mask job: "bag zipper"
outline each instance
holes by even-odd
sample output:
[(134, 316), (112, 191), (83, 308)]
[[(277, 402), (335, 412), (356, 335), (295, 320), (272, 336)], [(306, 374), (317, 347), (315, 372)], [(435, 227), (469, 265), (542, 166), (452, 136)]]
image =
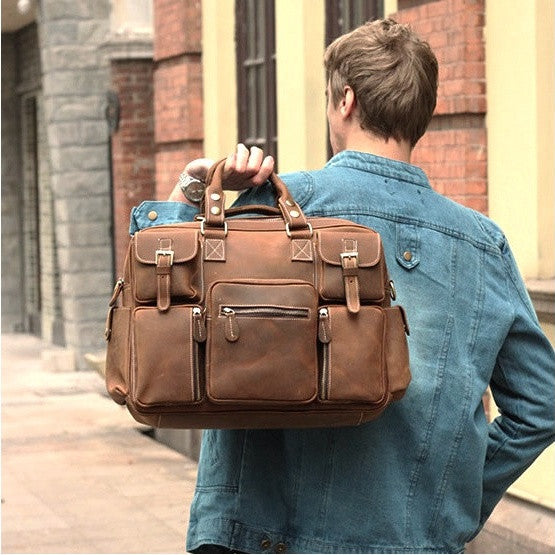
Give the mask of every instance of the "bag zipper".
[(193, 378), (193, 393), (194, 401), (200, 401), (201, 397), (200, 386), (200, 374), (199, 351), (199, 343), (206, 341), (206, 330), (202, 310), (200, 307), (193, 307), (192, 312), (192, 331), (193, 335), (192, 350)]
[(271, 318), (275, 319), (284, 318), (309, 318), (310, 308), (287, 307), (264, 305), (251, 305), (249, 306), (222, 306), (220, 309), (220, 316), (226, 317), (225, 332), (225, 336), (228, 341), (233, 342), (237, 341), (240, 335), (240, 331), (237, 317), (248, 318)]
[(327, 400), (329, 396), (329, 380), (330, 368), (329, 359), (330, 353), (329, 344), (331, 340), (331, 328), (329, 316), (329, 310), (325, 307), (321, 307), (319, 313), (318, 338), (322, 346), (321, 350), (322, 354), (320, 386), (320, 395), (323, 400)]

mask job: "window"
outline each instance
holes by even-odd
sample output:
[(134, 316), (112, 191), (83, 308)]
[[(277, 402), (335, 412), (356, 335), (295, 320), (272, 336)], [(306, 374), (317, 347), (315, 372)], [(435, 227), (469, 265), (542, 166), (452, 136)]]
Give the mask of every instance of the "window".
[(330, 44), (337, 37), (353, 29), (369, 20), (383, 16), (383, 0), (326, 0), (326, 45)]
[(258, 146), (277, 160), (277, 125), (275, 59), (275, 27), (274, 0), (236, 0), (235, 8), (236, 12), (237, 77), (238, 95), (238, 139), (248, 147)]

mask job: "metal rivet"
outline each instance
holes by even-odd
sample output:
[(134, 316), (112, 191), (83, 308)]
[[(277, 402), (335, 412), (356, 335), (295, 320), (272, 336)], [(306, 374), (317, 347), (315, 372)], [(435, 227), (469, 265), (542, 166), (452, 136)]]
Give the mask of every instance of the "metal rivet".
[(211, 200), (215, 201), (219, 201), (221, 198), (220, 194), (216, 193), (212, 193), (210, 196)]
[(266, 538), (261, 541), (261, 548), (265, 550), (271, 547), (272, 543), (271, 540), (270, 540)]
[(286, 546), (284, 543), (280, 542), (281, 543), (276, 544), (275, 549), (277, 553), (282, 553), (286, 552)]
[(287, 206), (294, 206), (294, 202), (289, 199), (288, 198), (285, 202)]
[(212, 208), (211, 206), (210, 212), (214, 215), (219, 215), (221, 213), (221, 209), (217, 206), (213, 206)]
[(291, 217), (296, 218), (300, 216), (300, 213), (296, 210), (291, 210), (290, 213)]
[(407, 262), (412, 260), (412, 256), (413, 256), (411, 252), (410, 251), (406, 251), (403, 253), (403, 257), (406, 262), (407, 260)]
[(153, 221), (157, 219), (158, 215), (156, 211), (153, 210), (148, 213), (148, 216), (149, 220)]

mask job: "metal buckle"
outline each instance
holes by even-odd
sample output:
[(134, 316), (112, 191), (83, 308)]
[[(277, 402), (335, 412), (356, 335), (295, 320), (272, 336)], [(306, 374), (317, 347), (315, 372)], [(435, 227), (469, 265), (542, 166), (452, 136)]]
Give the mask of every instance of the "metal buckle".
[[(290, 230), (289, 223), (286, 223), (285, 227), (287, 236), (291, 238), (292, 236)], [(313, 228), (310, 222), (307, 222), (308, 229), (310, 233), (310, 237), (312, 237), (313, 233)]]
[[(200, 229), (201, 235), (205, 236), (205, 218), (200, 216), (197, 218), (199, 222), (200, 220)], [(227, 236), (228, 232), (228, 228), (227, 223), (228, 222), (224, 221), (224, 237)]]
[(344, 252), (340, 254), (342, 266), (345, 267), (345, 259), (349, 259), (353, 258), (356, 259), (355, 265), (358, 266), (358, 251), (352, 251), (348, 252)]
[(172, 250), (158, 249), (155, 254), (156, 254), (156, 263), (158, 266), (159, 262), (159, 257), (162, 256), (169, 256), (170, 258), (169, 265), (171, 266), (173, 265), (174, 255), (174, 251)]

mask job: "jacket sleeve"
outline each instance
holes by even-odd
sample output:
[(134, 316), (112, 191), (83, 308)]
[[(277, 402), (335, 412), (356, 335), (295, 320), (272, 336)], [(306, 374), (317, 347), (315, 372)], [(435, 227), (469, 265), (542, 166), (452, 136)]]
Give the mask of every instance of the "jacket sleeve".
[(527, 469), (538, 456), (555, 438), (555, 357), (553, 348), (542, 330), (510, 249), (505, 242), (502, 255), (507, 276), (507, 285), (514, 309), (512, 325), (497, 358), (490, 385), (492, 394), (501, 415), (490, 424), (487, 454), (485, 460), (481, 520), (482, 526), (509, 486)]
[(130, 235), (144, 228), (181, 222), (192, 221), (198, 212), (198, 208), (183, 202), (167, 201), (144, 201), (138, 206), (134, 207), (131, 214), (129, 231)]

